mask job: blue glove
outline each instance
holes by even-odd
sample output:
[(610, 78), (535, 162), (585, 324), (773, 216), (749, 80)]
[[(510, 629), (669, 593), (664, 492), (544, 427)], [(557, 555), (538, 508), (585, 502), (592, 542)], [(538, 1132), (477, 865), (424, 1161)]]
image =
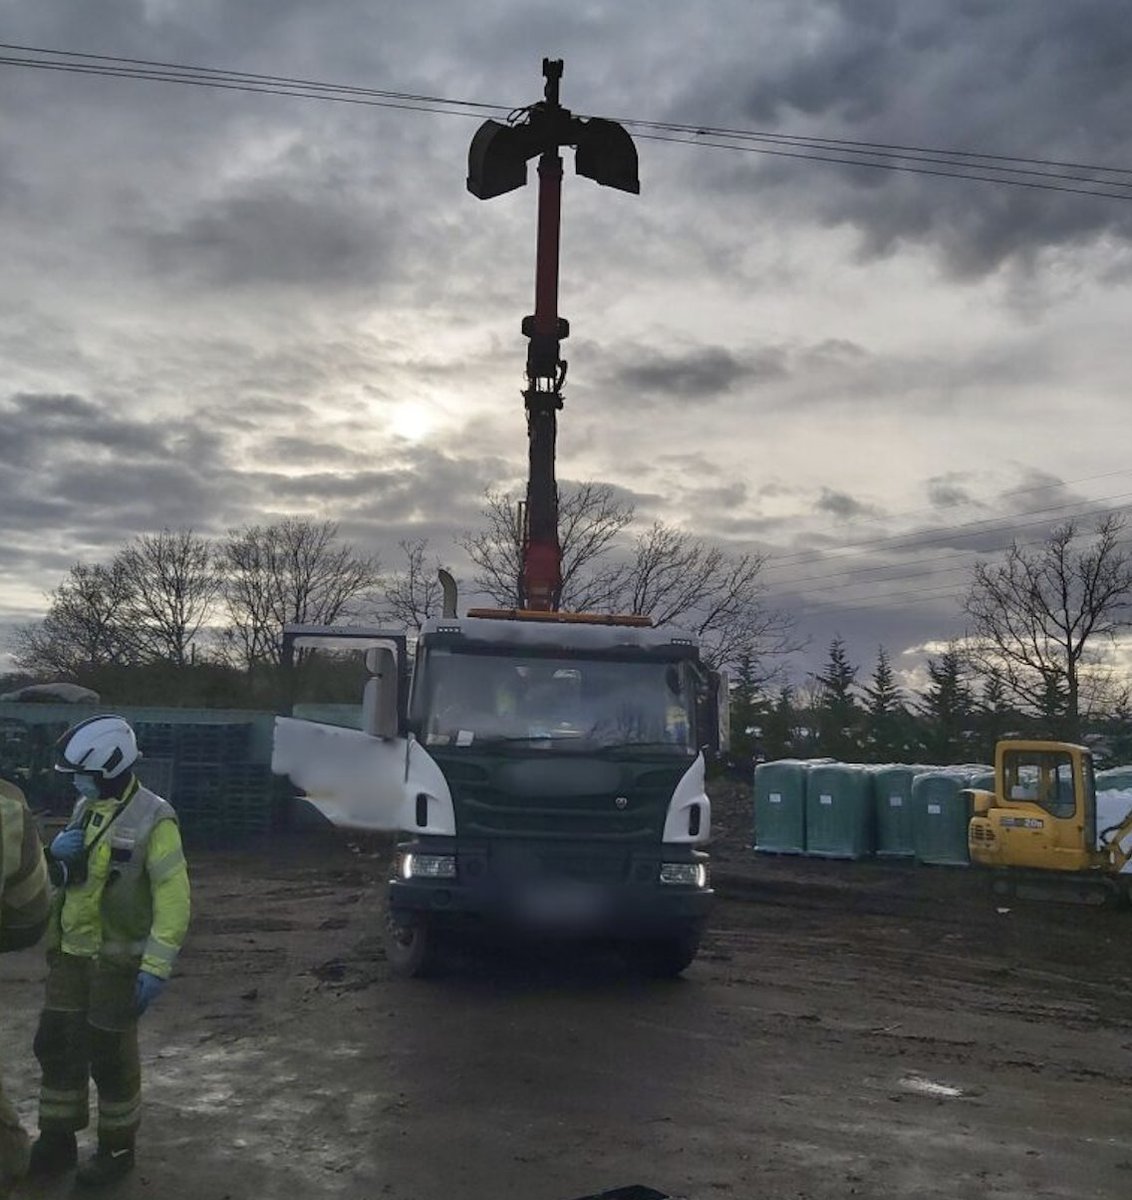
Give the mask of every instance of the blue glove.
[(78, 828), (68, 828), (59, 833), (51, 843), (50, 850), (52, 857), (59, 861), (67, 863), (80, 857), (83, 851), (85, 842), (85, 830)]
[(136, 1004), (138, 1015), (142, 1015), (153, 1001), (157, 999), (166, 986), (167, 980), (163, 979), (145, 971), (140, 971), (137, 977), (135, 993)]

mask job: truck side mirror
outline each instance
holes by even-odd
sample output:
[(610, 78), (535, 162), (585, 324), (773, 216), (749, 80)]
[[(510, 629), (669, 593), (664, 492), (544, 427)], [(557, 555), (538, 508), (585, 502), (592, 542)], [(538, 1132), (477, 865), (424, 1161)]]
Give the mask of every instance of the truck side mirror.
[(728, 671), (712, 672), (712, 677), (716, 688), (717, 734), (719, 752), (730, 750), (731, 736), (730, 705), (730, 684)]
[(396, 738), (399, 732), (399, 715), (398, 700), (399, 678), (397, 658), (392, 649), (386, 646), (370, 647), (366, 652), (365, 661), (371, 677), (365, 684), (362, 708), (362, 730), (371, 736), (385, 740)]
[(730, 706), (729, 683), (727, 673), (708, 670), (705, 683), (697, 698), (697, 723), (701, 747), (712, 753), (717, 753), (728, 749), (730, 744)]

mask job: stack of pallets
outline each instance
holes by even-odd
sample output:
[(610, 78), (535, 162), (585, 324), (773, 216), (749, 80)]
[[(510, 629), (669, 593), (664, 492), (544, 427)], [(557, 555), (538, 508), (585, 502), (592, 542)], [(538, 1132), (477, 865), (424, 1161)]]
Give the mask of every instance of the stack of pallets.
[(267, 765), (248, 762), (253, 725), (246, 723), (141, 724), (138, 728), (139, 745), (152, 770), (165, 761), (169, 764), (169, 784), (166, 791), (153, 787), (176, 807), (186, 837), (225, 841), (229, 836), (268, 832), (272, 821), (273, 778)]

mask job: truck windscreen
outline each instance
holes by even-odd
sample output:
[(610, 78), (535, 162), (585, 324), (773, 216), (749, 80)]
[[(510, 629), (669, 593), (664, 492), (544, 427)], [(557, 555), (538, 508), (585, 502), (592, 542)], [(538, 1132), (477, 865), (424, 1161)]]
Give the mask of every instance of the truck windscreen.
[(413, 719), (420, 738), (426, 745), (463, 747), (506, 743), (587, 753), (647, 747), (676, 755), (694, 754), (694, 679), (687, 663), (558, 657), (464, 653), (445, 647), (431, 647), (418, 664), (414, 686)]

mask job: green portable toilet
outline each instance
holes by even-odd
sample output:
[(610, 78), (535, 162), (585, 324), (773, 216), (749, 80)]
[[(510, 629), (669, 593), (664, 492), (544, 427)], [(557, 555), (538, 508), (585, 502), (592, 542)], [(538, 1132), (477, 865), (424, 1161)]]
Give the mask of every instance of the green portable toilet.
[(995, 773), (992, 767), (986, 770), (974, 772), (969, 776), (965, 787), (972, 789), (991, 792), (995, 792)]
[(1121, 791), (1132, 790), (1132, 767), (1125, 766), (1106, 769), (1095, 774), (1097, 792), (1108, 791)]
[(821, 857), (856, 859), (871, 856), (874, 848), (874, 822), (871, 780), (866, 768), (844, 764), (830, 764), (811, 767), (806, 779), (806, 807), (805, 826), (807, 855)]
[(803, 762), (796, 760), (778, 760), (759, 764), (754, 775), (755, 808), (754, 848), (759, 852), (790, 854), (805, 854), (806, 774), (808, 769)]
[(909, 766), (888, 766), (872, 771), (872, 786), (876, 836), (876, 854), (882, 857), (913, 857), (915, 852), (912, 824), (912, 788), (916, 772)]
[(969, 866), (968, 827), (972, 813), (969, 798), (962, 794), (967, 785), (967, 778), (960, 774), (938, 771), (917, 775), (912, 784), (912, 825), (915, 856), (919, 862), (927, 864)]

